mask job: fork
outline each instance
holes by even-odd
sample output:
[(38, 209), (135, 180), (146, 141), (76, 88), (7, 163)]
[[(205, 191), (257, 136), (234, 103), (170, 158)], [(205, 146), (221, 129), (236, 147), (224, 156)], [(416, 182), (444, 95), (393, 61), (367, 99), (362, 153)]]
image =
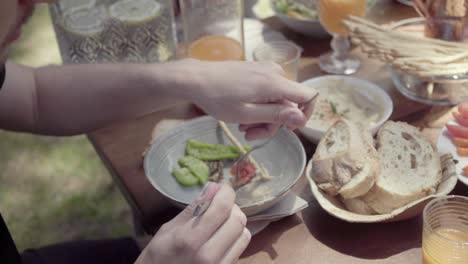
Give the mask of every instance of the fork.
[[(251, 149), (239, 157), (236, 162), (236, 176), (238, 179), (239, 175), (239, 164), (244, 160), (254, 151), (263, 147), (269, 143), (272, 139), (276, 137), (276, 136), (279, 132), (284, 126), (285, 125), (281, 125), (277, 130), (274, 135), (270, 137), (264, 142), (251, 148)], [(308, 101), (303, 103), (298, 106), (300, 110), (302, 110), (306, 116), (310, 116), (311, 113), (313, 109), (315, 102), (316, 97), (317, 99), (318, 92), (317, 95), (312, 98)], [(263, 169), (261, 168), (256, 168), (261, 170)]]
[[(239, 164), (244, 160), (249, 157), (250, 154), (254, 151), (263, 147), (269, 143), (272, 139), (276, 137), (276, 136), (282, 128), (283, 126), (282, 124), (277, 130), (273, 136), (270, 136), (267, 140), (260, 144), (254, 146), (238, 158), (235, 163), (236, 165), (236, 178), (240, 177), (239, 176)], [(262, 168), (258, 168), (256, 169), (260, 169)]]

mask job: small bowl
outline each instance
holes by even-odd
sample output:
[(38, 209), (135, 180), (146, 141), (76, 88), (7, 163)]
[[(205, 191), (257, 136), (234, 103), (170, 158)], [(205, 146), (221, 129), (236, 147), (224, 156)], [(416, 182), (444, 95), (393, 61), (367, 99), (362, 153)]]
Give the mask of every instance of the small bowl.
[(426, 204), (430, 202), (434, 198), (447, 195), (454, 189), (457, 183), (457, 175), (455, 165), (450, 154), (447, 156), (441, 156), (441, 160), (443, 163), (443, 173), (442, 180), (437, 189), (436, 193), (422, 198), (410, 203), (403, 207), (394, 210), (390, 213), (386, 214), (370, 215), (365, 215), (356, 213), (346, 210), (346, 209), (338, 198), (327, 194), (318, 187), (312, 177), (312, 161), (309, 162), (305, 172), (313, 195), (323, 209), (331, 215), (345, 221), (353, 223), (366, 223), (389, 222), (393, 222), (400, 221), (412, 218), (421, 214)]
[[(374, 124), (369, 127), (370, 133), (375, 134), (378, 130), (390, 117), (393, 111), (393, 102), (389, 95), (381, 88), (375, 84), (366, 80), (353, 77), (345, 76), (329, 75), (325, 76), (314, 78), (301, 82), (305, 85), (317, 89), (323, 97), (327, 92), (327, 84), (335, 82), (345, 82), (347, 85), (340, 88), (345, 89), (352, 89), (354, 94), (355, 94), (370, 102), (374, 102), (376, 109), (378, 106), (379, 114), (380, 112), (379, 119)], [(330, 126), (318, 126), (309, 120), (305, 127), (300, 129), (301, 132), (306, 138), (314, 143), (318, 143)]]
[[(287, 27), (296, 32), (304, 35), (309, 37), (320, 38), (324, 38), (329, 36), (329, 35), (321, 24), (318, 18), (314, 19), (307, 20), (294, 18), (287, 15), (277, 10), (276, 9), (274, 4), (272, 0), (272, 7), (276, 15)], [(316, 8), (314, 1), (307, 1), (295, 0), (302, 3), (311, 8)]]
[[(185, 122), (164, 132), (153, 141), (144, 158), (144, 169), (147, 177), (153, 186), (171, 202), (178, 207), (182, 208), (193, 202), (199, 195), (203, 186), (182, 187), (171, 174), (173, 168), (185, 153), (185, 145), (187, 140), (194, 139), (213, 144), (232, 144), (219, 126), (216, 120), (207, 116)], [(248, 217), (271, 207), (281, 200), (297, 182), (302, 174), (306, 164), (305, 150), (297, 136), (292, 132), (286, 129), (281, 129), (277, 134), (267, 145), (253, 153), (254, 158), (267, 169), (274, 178), (269, 181), (257, 181), (236, 190), (236, 202)], [(229, 124), (229, 128), (242, 144), (254, 146), (262, 141), (248, 142), (244, 140), (244, 135), (238, 131), (237, 125)], [(232, 162), (226, 162), (224, 171), (225, 181), (229, 181)]]

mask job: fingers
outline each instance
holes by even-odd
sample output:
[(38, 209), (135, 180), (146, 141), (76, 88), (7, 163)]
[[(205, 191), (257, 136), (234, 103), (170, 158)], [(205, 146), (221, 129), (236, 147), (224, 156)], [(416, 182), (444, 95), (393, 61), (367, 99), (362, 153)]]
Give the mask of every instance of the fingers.
[(249, 230), (245, 227), (242, 233), (242, 234), (232, 247), (230, 248), (221, 262), (221, 264), (231, 264), (236, 262), (247, 247), (250, 242), (251, 238), (251, 234)]
[(249, 141), (267, 138), (273, 136), (279, 128), (279, 124), (266, 124), (264, 125), (250, 128), (245, 131), (245, 139)]
[(285, 79), (285, 82), (280, 84), (279, 87), (279, 92), (283, 99), (285, 99), (295, 103), (300, 104), (307, 102), (308, 102), (314, 98), (318, 95), (318, 93), (315, 89), (296, 82)]
[(306, 116), (302, 112), (299, 108), (290, 106), (283, 104), (245, 104), (241, 110), (244, 113), (240, 113), (244, 118), (242, 123), (247, 124), (269, 123), (276, 124), (281, 124), (285, 125), (290, 128), (295, 128), (304, 126), (307, 120)]
[(214, 197), (207, 211), (202, 215), (198, 217), (193, 217), (187, 222), (183, 226), (179, 227), (177, 234), (177, 240), (181, 242), (184, 245), (189, 245), (190, 249), (197, 250), (205, 243), (209, 240), (209, 239), (217, 230), (221, 226), (222, 226), (229, 217), (235, 201), (235, 194), (232, 188), (227, 185), (222, 185), (221, 187)]
[(198, 254), (200, 264), (201, 263), (219, 263), (226, 253), (236, 242), (241, 236), (247, 222), (247, 217), (236, 204), (231, 211), (230, 217), (227, 220), (209, 240), (203, 245)]
[(195, 209), (199, 204), (204, 203), (202, 202), (207, 203), (212, 200), (217, 193), (221, 188), (221, 185), (216, 183), (210, 182), (208, 182), (205, 186), (201, 193), (199, 198), (196, 199), (193, 203), (188, 206), (178, 215), (170, 222), (167, 224), (170, 225), (181, 226), (190, 220), (194, 218), (193, 214)]

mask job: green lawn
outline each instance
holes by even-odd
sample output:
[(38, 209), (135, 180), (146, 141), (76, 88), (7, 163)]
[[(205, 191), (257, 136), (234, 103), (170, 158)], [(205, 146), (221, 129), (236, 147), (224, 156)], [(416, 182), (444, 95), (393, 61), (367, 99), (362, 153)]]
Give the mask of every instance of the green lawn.
[[(41, 137), (24, 134), (0, 131), (0, 209), (20, 250), (32, 247), (38, 247), (67, 240), (115, 237), (131, 234), (131, 215), (127, 203), (112, 182), (111, 178), (99, 159), (88, 140), (83, 136), (68, 138)], [(19, 63), (35, 66), (60, 63), (60, 56), (46, 5), (40, 6), (23, 31), (23, 36), (11, 51), (11, 59)]]

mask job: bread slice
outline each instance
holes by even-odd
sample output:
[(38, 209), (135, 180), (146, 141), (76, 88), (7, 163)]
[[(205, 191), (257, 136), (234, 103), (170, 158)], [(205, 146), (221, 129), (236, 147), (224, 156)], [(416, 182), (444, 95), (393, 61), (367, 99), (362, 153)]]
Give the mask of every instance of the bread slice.
[(333, 124), (321, 140), (313, 157), (312, 162), (312, 177), (319, 187), (327, 193), (334, 196), (340, 194), (343, 198), (348, 199), (364, 195), (372, 188), (379, 170), (379, 165), (376, 152), (371, 142), (372, 138), (369, 132), (358, 125), (344, 119), (340, 119)]
[(376, 184), (368, 193), (360, 198), (374, 211), (381, 214), (388, 213), (422, 197), (435, 193), (436, 189), (442, 178), (441, 165), (440, 159), (436, 150), (433, 146), (422, 134), (418, 129), (405, 123), (389, 121), (385, 123), (378, 133), (377, 144), (378, 155), (380, 161), (381, 173), (377, 178)]

